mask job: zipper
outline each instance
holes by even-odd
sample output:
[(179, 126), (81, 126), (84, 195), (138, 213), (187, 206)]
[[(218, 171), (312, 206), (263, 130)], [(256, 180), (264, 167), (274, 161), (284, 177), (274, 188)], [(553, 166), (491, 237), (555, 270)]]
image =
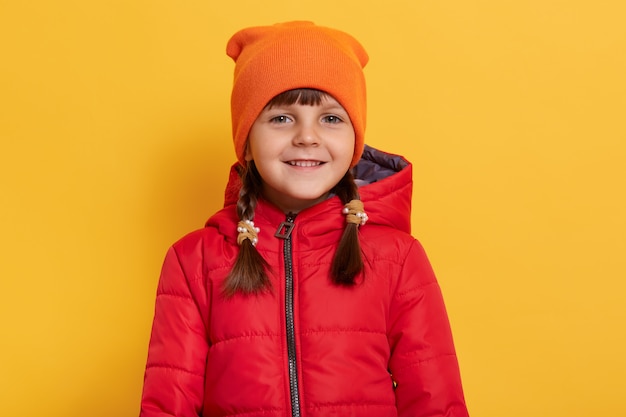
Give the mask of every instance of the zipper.
[(275, 236), (284, 240), (283, 250), (285, 271), (285, 304), (286, 326), (288, 356), (290, 392), (292, 417), (300, 417), (300, 405), (296, 351), (294, 309), (293, 261), (291, 234), (294, 227), (295, 214), (289, 213), (285, 221), (280, 224)]

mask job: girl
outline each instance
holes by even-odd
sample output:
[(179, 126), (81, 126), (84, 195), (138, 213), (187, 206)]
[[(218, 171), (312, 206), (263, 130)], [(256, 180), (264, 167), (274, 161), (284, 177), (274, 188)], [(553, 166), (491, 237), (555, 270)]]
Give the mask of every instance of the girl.
[(440, 289), (421, 245), (410, 236), (411, 164), (402, 158), (364, 146), (366, 98), (363, 68), (369, 58), (361, 45), (348, 34), (306, 22), (290, 22), (272, 26), (247, 28), (233, 35), (226, 51), (236, 64), (231, 102), (234, 144), (238, 161), (232, 168), (224, 208), (209, 219), (205, 227), (182, 238), (167, 253), (159, 282), (141, 406), (142, 417), (173, 416), (309, 417), (322, 416), (394, 417), (399, 416), (467, 416), (455, 351)]

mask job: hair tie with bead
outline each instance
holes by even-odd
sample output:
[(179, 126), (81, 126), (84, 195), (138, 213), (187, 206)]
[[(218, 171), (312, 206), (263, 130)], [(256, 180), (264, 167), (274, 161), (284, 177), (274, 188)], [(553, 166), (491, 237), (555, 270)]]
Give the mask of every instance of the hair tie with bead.
[(254, 247), (257, 245), (258, 239), (259, 228), (254, 226), (254, 222), (251, 220), (243, 220), (238, 222), (237, 229), (238, 234), (237, 241), (238, 245), (242, 244), (244, 240), (249, 239)]
[(342, 212), (346, 215), (346, 222), (359, 225), (363, 225), (368, 221), (368, 217), (364, 210), (364, 206), (361, 200), (355, 199), (345, 205)]

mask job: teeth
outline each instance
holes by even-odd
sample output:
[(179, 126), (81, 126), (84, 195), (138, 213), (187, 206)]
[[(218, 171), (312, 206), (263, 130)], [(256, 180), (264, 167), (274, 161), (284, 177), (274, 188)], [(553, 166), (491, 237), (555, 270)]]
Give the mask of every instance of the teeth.
[(321, 162), (317, 161), (291, 161), (287, 162), (292, 166), (305, 167), (312, 167), (317, 166), (321, 164)]

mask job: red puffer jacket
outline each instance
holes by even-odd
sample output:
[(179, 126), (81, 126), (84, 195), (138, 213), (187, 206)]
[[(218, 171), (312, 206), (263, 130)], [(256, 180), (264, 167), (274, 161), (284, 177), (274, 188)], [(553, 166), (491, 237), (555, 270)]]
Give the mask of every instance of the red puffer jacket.
[[(142, 417), (173, 416), (310, 417), (347, 416), (370, 417), (467, 416), (452, 337), (440, 289), (421, 245), (410, 236), (411, 166), (406, 160), (367, 147), (355, 175), (369, 183), (359, 189), (370, 221), (359, 230), (365, 265), (364, 273), (356, 287), (342, 287), (331, 284), (328, 271), (345, 223), (341, 202), (335, 196), (290, 218), (262, 199), (256, 208), (255, 223), (260, 229), (257, 248), (270, 265), (273, 292), (260, 295), (223, 298), (220, 289), (238, 253), (234, 200), (239, 185), (232, 174), (225, 208), (210, 218), (205, 227), (182, 238), (167, 253), (159, 282), (141, 406)], [(284, 221), (293, 221), (293, 230), (287, 239), (273, 236)]]

